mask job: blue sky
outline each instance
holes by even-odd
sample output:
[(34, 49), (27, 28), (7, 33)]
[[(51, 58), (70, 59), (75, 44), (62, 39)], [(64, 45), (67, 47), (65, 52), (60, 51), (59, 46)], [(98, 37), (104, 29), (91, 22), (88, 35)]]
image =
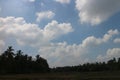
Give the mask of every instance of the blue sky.
[(2, 53), (7, 47), (8, 46), (12, 46), (17, 50), (21, 49), (25, 53), (29, 55), (34, 56), (37, 54), (39, 54), (43, 57), (47, 59), (51, 67), (58, 66), (62, 66), (75, 65), (82, 64), (88, 62), (102, 61), (106, 61), (114, 57), (118, 58), (120, 55), (120, 5), (120, 1), (118, 0), (0, 0), (0, 52)]

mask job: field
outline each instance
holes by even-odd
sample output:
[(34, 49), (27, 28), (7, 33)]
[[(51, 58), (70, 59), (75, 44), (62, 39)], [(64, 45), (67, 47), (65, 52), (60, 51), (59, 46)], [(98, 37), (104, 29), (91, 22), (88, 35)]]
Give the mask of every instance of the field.
[(120, 72), (87, 72), (79, 73), (73, 72), (75, 73), (51, 73), (37, 74), (24, 74), (10, 75), (0, 75), (0, 80), (120, 80)]

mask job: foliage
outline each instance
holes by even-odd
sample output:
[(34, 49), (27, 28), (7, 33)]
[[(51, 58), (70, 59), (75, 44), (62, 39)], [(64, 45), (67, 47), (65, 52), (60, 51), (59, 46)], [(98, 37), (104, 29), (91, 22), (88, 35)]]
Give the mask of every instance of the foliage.
[(46, 59), (45, 59), (41, 57), (39, 56), (41, 55), (36, 55), (36, 58), (31, 58), (33, 57), (26, 55), (28, 54), (22, 54), (24, 53), (20, 50), (19, 50), (15, 52), (13, 48), (11, 47), (13, 46), (9, 46), (7, 50), (3, 52), (0, 56), (0, 74), (9, 74), (13, 73), (11, 74), (26, 73), (38, 73), (51, 72), (49, 71), (54, 72), (92, 72), (107, 71), (120, 71), (120, 58), (116, 59), (117, 58), (114, 58), (106, 62), (101, 62), (91, 63), (87, 63), (82, 65), (72, 66), (59, 67), (53, 68), (49, 68), (49, 66)]
[(50, 71), (57, 72), (92, 72), (105, 71), (120, 71), (120, 59), (119, 57), (116, 61), (116, 58), (114, 58), (110, 60), (105, 63), (106, 62), (101, 62), (91, 63), (87, 63), (82, 65), (74, 66), (70, 66), (60, 67), (52, 68), (52, 70)]
[(26, 53), (25, 56), (21, 50), (19, 50), (15, 53), (13, 48), (12, 47), (11, 45), (5, 52), (0, 55), (0, 74), (16, 73), (33, 73), (44, 72), (48, 72), (49, 70), (49, 66), (46, 60), (46, 59), (43, 58), (38, 55), (37, 56), (34, 60), (30, 55), (29, 57)]

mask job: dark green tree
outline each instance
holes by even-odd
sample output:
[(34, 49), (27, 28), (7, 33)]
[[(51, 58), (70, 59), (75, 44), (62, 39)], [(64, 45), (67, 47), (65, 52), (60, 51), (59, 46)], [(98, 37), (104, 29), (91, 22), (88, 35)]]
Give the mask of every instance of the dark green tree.
[(35, 72), (39, 73), (43, 72), (47, 72), (49, 71), (49, 67), (46, 59), (43, 58), (39, 56), (36, 57), (36, 59), (33, 59), (30, 55), (29, 57), (26, 53), (25, 56), (21, 50), (18, 50), (15, 54), (14, 52), (14, 48), (13, 50), (12, 46), (9, 46), (7, 50), (3, 52), (0, 56), (0, 74), (16, 73), (37, 73)]

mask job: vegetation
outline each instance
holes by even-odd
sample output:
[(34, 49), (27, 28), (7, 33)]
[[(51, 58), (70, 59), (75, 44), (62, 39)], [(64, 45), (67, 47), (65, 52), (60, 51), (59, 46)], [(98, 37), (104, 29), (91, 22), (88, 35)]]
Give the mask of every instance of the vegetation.
[(51, 71), (56, 72), (95, 72), (96, 70), (96, 72), (100, 71), (98, 72), (103, 71), (120, 71), (120, 59), (119, 57), (116, 61), (116, 58), (114, 58), (112, 59), (105, 63), (106, 62), (100, 62), (92, 63), (88, 63), (81, 65), (76, 66), (72, 66), (58, 67), (52, 69)]
[(81, 72), (64, 73), (66, 72), (62, 73), (44, 73), (30, 74), (21, 74), (7, 75), (0, 75), (0, 80), (120, 80), (120, 72), (117, 71), (113, 72), (108, 72), (104, 71), (106, 72), (83, 72), (79, 73)]
[[(39, 56), (41, 55), (36, 55), (36, 58), (31, 58), (33, 57), (26, 55), (28, 54), (22, 54), (24, 53), (20, 50), (19, 50), (15, 52), (11, 45), (10, 47), (0, 55), (0, 74), (7, 74), (5, 75), (0, 75), (0, 80), (120, 80), (120, 75), (119, 77), (120, 71), (120, 58), (116, 59), (117, 58), (114, 58), (105, 63), (105, 62), (87, 63), (82, 65), (74, 66), (67, 66), (63, 67), (49, 68), (49, 66), (46, 59), (45, 59)], [(29, 73), (31, 74), (28, 74)]]
[(11, 45), (5, 52), (0, 55), (0, 74), (9, 74), (13, 73), (15, 74), (20, 73), (18, 74), (23, 73), (33, 73), (48, 72), (49, 70), (49, 66), (46, 60), (38, 55), (37, 55), (35, 59), (34, 59), (30, 56), (29, 56), (26, 54), (25, 56), (21, 50), (19, 50), (15, 53), (13, 48), (12, 47)]
[(45, 72), (49, 72), (51, 69), (51, 72), (86, 72), (101, 71), (116, 71), (120, 70), (120, 59), (119, 57), (116, 61), (116, 58), (114, 58), (105, 63), (105, 62), (100, 63), (102, 62), (97, 63), (99, 62), (93, 63), (87, 63), (82, 65), (74, 66), (70, 66), (60, 67), (52, 68), (50, 69), (48, 64), (47, 61), (48, 60), (46, 60), (38, 55), (37, 55), (35, 59), (34, 59), (30, 56), (26, 55), (28, 54), (24, 55), (22, 51), (20, 50), (17, 51), (15, 55), (15, 53), (13, 48), (12, 47), (11, 45), (5, 52), (0, 55), (0, 74), (13, 73), (32, 73)]

